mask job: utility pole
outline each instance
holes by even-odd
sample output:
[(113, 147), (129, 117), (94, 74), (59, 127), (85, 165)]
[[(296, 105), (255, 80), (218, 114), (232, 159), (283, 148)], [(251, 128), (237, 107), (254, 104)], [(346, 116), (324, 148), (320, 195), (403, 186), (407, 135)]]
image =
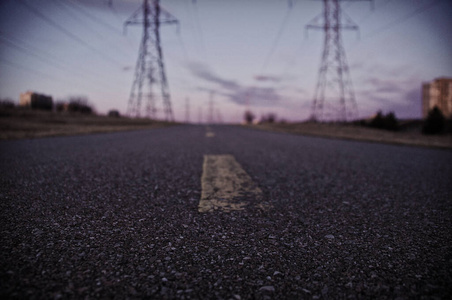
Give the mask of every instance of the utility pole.
[(185, 111), (185, 122), (188, 123), (190, 122), (190, 102), (188, 97), (184, 100), (186, 100)]
[(198, 107), (198, 118), (199, 124), (202, 124), (202, 107)]
[(321, 64), (319, 69), (318, 78), (312, 105), (312, 113), (311, 117), (315, 120), (330, 120), (335, 118), (342, 121), (354, 119), (358, 117), (358, 111), (347, 62), (344, 48), (342, 43), (341, 30), (358, 30), (358, 26), (341, 10), (340, 2), (349, 1), (373, 1), (371, 0), (323, 0), (323, 12), (306, 25), (306, 29), (319, 29), (324, 31), (324, 44)]
[(212, 91), (210, 92), (209, 109), (207, 121), (209, 124), (213, 124), (214, 120), (214, 102), (213, 100), (214, 96), (214, 92)]
[(140, 117), (141, 111), (141, 106), (144, 95), (146, 101), (145, 109), (147, 117), (155, 118), (156, 111), (155, 104), (155, 93), (152, 88), (157, 84), (160, 85), (161, 94), (163, 101), (163, 109), (166, 121), (174, 121), (174, 118), (172, 109), (168, 84), (164, 66), (163, 55), (160, 38), (160, 25), (169, 24), (178, 24), (178, 20), (166, 11), (160, 7), (159, 0), (143, 0), (143, 4), (141, 8), (134, 13), (124, 24), (125, 27), (129, 25), (143, 25), (143, 31), (138, 58), (135, 69), (135, 74), (128, 103), (128, 107), (127, 111), (128, 115)]
[(217, 115), (217, 119), (218, 123), (223, 123), (223, 120), (222, 115), (220, 109), (217, 108), (216, 111)]

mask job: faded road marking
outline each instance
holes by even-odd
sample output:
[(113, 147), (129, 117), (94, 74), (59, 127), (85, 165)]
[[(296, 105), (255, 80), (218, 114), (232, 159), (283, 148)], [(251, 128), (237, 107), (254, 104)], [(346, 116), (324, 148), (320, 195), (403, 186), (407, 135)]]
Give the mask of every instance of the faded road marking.
[[(202, 192), (200, 202), (198, 208), (198, 212), (211, 212), (217, 210), (221, 210), (227, 212), (235, 210), (243, 210), (248, 203), (245, 199), (262, 200), (262, 191), (252, 180), (232, 155), (204, 155), (203, 172), (201, 180), (202, 188)], [(269, 205), (258, 203), (255, 207), (266, 209)]]

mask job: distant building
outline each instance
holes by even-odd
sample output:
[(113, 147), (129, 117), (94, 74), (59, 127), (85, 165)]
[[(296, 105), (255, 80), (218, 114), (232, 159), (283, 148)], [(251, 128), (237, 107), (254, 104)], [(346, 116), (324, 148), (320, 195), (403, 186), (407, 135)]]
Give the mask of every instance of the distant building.
[(24, 107), (28, 107), (32, 109), (51, 110), (53, 109), (53, 100), (51, 96), (48, 96), (28, 91), (25, 93), (20, 94), (20, 97), (19, 106)]
[(429, 111), (435, 107), (435, 106), (439, 108), (443, 114), (446, 118), (452, 117), (452, 78), (438, 78), (433, 81), (429, 83), (423, 83), (422, 88), (422, 114), (423, 118), (427, 117)]

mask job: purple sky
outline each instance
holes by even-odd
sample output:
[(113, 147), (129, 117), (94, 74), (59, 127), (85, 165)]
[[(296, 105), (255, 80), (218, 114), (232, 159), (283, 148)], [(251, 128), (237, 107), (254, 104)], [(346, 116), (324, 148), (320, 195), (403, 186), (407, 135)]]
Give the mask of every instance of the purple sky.
[[(181, 22), (179, 35), (176, 26), (166, 26), (161, 29), (164, 57), (174, 113), (177, 120), (184, 121), (186, 97), (190, 99), (190, 121), (206, 120), (210, 91), (214, 92), (215, 108), (226, 122), (240, 122), (247, 106), (258, 116), (272, 112), (287, 120), (298, 121), (309, 118), (323, 45), (323, 32), (310, 30), (306, 35), (305, 25), (322, 12), (322, 1), (294, 0), (292, 8), (287, 0), (161, 0), (162, 6)], [(140, 27), (127, 27), (127, 35), (123, 35), (123, 23), (140, 5), (140, 0), (113, 0), (113, 7), (108, 7), (108, 0), (1, 0), (0, 5), (0, 98), (10, 98), (17, 101), (20, 93), (29, 90), (51, 95), (57, 100), (75, 96), (86, 96), (101, 114), (111, 109), (126, 111), (142, 31)], [(375, 0), (375, 9), (367, 2), (344, 2), (342, 6), (347, 15), (360, 26), (360, 39), (356, 32), (343, 32), (343, 41), (349, 65), (360, 117), (366, 117), (380, 110), (384, 112), (394, 111), (399, 118), (421, 117), (421, 83), (442, 76), (452, 77), (452, 2), (448, 0)], [(162, 101), (157, 99), (157, 118), (163, 118)]]

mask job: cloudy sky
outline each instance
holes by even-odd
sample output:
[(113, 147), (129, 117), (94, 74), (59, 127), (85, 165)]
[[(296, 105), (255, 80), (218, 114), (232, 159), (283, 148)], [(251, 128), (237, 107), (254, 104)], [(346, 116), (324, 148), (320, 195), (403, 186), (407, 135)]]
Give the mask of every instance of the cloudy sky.
[[(177, 120), (184, 121), (187, 97), (190, 104), (190, 122), (206, 121), (209, 100), (212, 94), (216, 115), (229, 122), (240, 122), (247, 107), (258, 116), (269, 113), (276, 113), (278, 117), (293, 121), (303, 120), (309, 117), (317, 79), (324, 39), (323, 32), (315, 30), (306, 31), (305, 26), (322, 12), (322, 1), (308, 0), (161, 0), (162, 6), (180, 21), (180, 28), (174, 25), (163, 26), (161, 30), (164, 59), (174, 113)], [(142, 31), (139, 26), (128, 27), (124, 36), (123, 24), (140, 6), (141, 0), (112, 0), (111, 7), (106, 0), (1, 0), (0, 5), (0, 98), (10, 98), (17, 101), (20, 93), (29, 90), (50, 95), (57, 100), (64, 100), (71, 96), (86, 96), (100, 114), (114, 108), (126, 112)], [(374, 0), (374, 10), (369, 1), (341, 3), (343, 10), (359, 27), (360, 31), (343, 31), (342, 36), (356, 97), (360, 117), (366, 117), (380, 110), (384, 112), (394, 111), (399, 118), (421, 117), (421, 83), (442, 76), (452, 77), (452, 2), (448, 0)], [(162, 101), (157, 99), (157, 118), (164, 118)]]

